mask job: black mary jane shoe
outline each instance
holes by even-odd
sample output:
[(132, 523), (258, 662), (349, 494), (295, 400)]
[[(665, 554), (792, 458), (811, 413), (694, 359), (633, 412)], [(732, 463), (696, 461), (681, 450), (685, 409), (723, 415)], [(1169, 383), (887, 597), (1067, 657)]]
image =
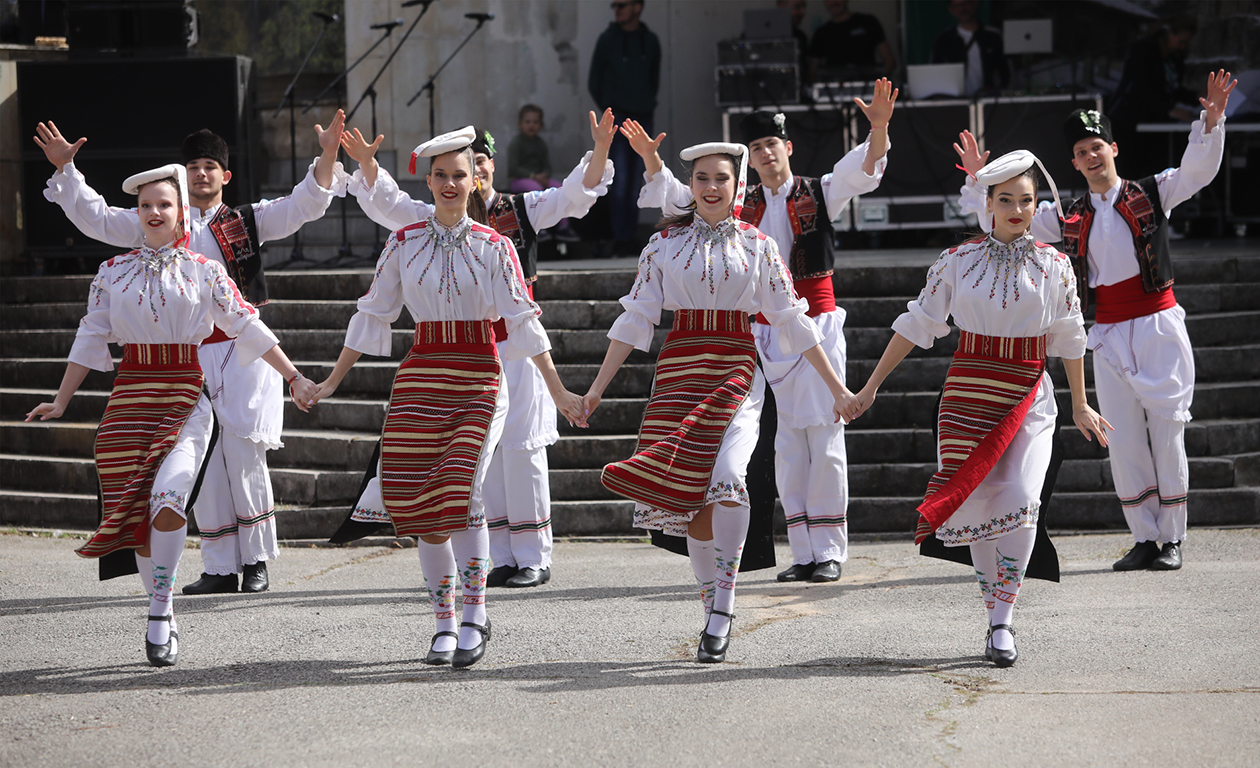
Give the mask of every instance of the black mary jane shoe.
[(805, 582), (810, 580), (816, 567), (814, 562), (803, 564), (795, 564), (778, 574), (776, 578), (777, 582)]
[(479, 661), (484, 656), (487, 643), (491, 636), (491, 623), (488, 617), (484, 626), (471, 622), (461, 622), (461, 627), (469, 627), (477, 630), (482, 636), (481, 640), (477, 646), (471, 649), (463, 649), (457, 648), (453, 653), (451, 664), (452, 668), (467, 668)]
[(720, 637), (707, 633), (708, 621), (702, 631), (697, 652), (697, 662), (702, 663), (724, 663), (729, 645), (730, 635), (733, 628), (733, 621), (736, 615), (713, 609), (709, 613), (727, 617), (730, 621), (726, 635)]
[(502, 565), (494, 568), (487, 574), (486, 587), (500, 587), (505, 586), (508, 580), (520, 571), (516, 566)]
[(992, 661), (998, 668), (1007, 668), (1014, 665), (1018, 657), (1018, 650), (1014, 646), (1010, 649), (997, 649), (992, 646), (992, 635), (995, 630), (1004, 629), (1014, 637), (1015, 631), (1011, 625), (1007, 624), (990, 625), (986, 638), (985, 659)]
[(269, 582), (266, 561), (261, 561), (256, 563), (244, 565), (240, 587), (241, 593), (260, 593), (268, 590)]
[[(146, 625), (145, 642), (147, 659), (152, 666), (157, 667), (173, 666), (177, 663), (178, 649), (178, 634), (176, 630), (170, 630), (168, 641), (163, 645), (154, 644), (147, 639), (147, 627)], [(148, 615), (148, 621), (164, 621), (169, 624), (171, 620), (171, 614), (160, 616)]]
[(451, 664), (455, 654), (455, 650), (439, 652), (432, 649), (439, 637), (450, 637), (454, 638), (458, 641), (458, 634), (450, 631), (442, 631), (436, 633), (431, 640), (430, 648), (424, 660), (424, 664), (436, 666)]

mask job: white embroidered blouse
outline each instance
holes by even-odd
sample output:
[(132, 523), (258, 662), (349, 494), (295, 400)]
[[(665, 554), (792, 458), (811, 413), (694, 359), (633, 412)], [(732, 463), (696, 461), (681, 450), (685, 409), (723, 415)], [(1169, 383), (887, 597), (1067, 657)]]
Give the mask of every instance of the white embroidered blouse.
[(391, 355), (391, 327), (405, 305), (414, 321), (467, 321), (504, 319), (509, 336), (500, 349), (506, 360), (535, 356), (550, 349), (550, 342), (538, 318), (542, 311), (529, 299), (515, 250), (510, 241), (491, 229), (465, 217), (451, 229), (443, 226), (434, 217), (411, 225), (392, 234), (378, 262), (372, 286), (360, 300), (347, 330), (345, 346), (362, 353), (380, 356)]
[(108, 344), (198, 344), (212, 333), (216, 326), (235, 339), (239, 365), (250, 365), (279, 342), (259, 317), (256, 309), (244, 300), (222, 266), (202, 255), (169, 244), (156, 250), (146, 246), (102, 263), (90, 287), (87, 312), (80, 325), (68, 360), (96, 370), (113, 370)]
[(654, 235), (641, 254), (636, 279), (629, 294), (619, 300), (625, 310), (609, 331), (608, 337), (647, 352), (652, 341), (654, 326), (660, 323), (662, 310), (694, 309), (707, 310), (736, 310), (752, 314), (761, 313), (778, 332), (780, 345), (785, 354), (800, 354), (823, 340), (814, 322), (806, 316), (809, 304), (796, 296), (790, 275), (781, 259), (775, 242), (750, 224), (729, 218), (712, 227), (697, 216), (691, 225), (669, 228)]
[(946, 250), (929, 269), (926, 287), (894, 322), (892, 329), (923, 349), (931, 347), (935, 339), (949, 335), (950, 328), (946, 321), (951, 314), (959, 329), (982, 335), (1014, 338), (1047, 335), (1047, 355), (1076, 360), (1084, 356), (1086, 339), (1074, 273), (1067, 256), (1025, 235), (1005, 245), (990, 236)]

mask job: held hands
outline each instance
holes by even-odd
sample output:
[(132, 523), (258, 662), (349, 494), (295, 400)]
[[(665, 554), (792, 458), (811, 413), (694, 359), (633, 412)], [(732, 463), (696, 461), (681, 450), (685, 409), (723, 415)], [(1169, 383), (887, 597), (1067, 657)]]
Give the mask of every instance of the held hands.
[(986, 164), (990, 154), (987, 150), (982, 156), (978, 148), (978, 143), (973, 134), (968, 130), (964, 130), (959, 136), (960, 144), (956, 142), (953, 146), (959, 156), (963, 167), (969, 176), (974, 179), (976, 175)]
[(340, 143), (348, 155), (361, 166), (374, 161), (374, 157), (384, 139), (383, 134), (377, 136), (374, 142), (369, 144), (357, 128), (352, 131), (342, 132), (340, 139)]
[(290, 395), (295, 405), (303, 412), (309, 412), (310, 408), (318, 402), (318, 385), (301, 375), (290, 383)]
[(854, 395), (855, 400), (858, 406), (857, 416), (864, 414), (873, 404), (876, 398), (877, 390), (872, 388), (868, 385)]
[(1209, 74), (1206, 97), (1199, 98), (1200, 103), (1207, 112), (1207, 123), (1210, 130), (1223, 115), (1230, 95), (1237, 84), (1237, 79), (1232, 79), (1230, 73), (1222, 69), (1215, 73)]
[(335, 154), (341, 143), (345, 122), (345, 113), (339, 109), (326, 130), (318, 124), (314, 126), (320, 146), (325, 154)]
[(619, 130), (626, 138), (635, 152), (645, 159), (651, 158), (657, 154), (659, 147), (666, 135), (665, 133), (660, 133), (654, 140), (649, 136), (640, 123), (632, 119), (626, 119), (621, 125)]
[(333, 384), (331, 377), (317, 385), (311, 399), (311, 405), (314, 406), (324, 399), (332, 396), (337, 389), (339, 383)]
[(73, 144), (69, 143), (58, 130), (54, 123), (50, 120), (47, 124), (40, 122), (37, 126), (37, 134), (34, 138), (35, 142), (43, 151), (47, 159), (60, 171), (66, 164), (72, 161), (80, 148), (88, 140), (84, 136)]
[(846, 425), (860, 415), (862, 410), (856, 396), (852, 392), (842, 385), (839, 390), (832, 393), (835, 400), (833, 408), (834, 423), (839, 423), (842, 418)]
[(42, 421), (59, 418), (64, 414), (65, 407), (55, 402), (46, 402), (38, 405), (26, 415), (25, 421), (30, 422), (38, 415)]
[(584, 398), (564, 389), (557, 396), (553, 394), (553, 399), (557, 407), (572, 426), (584, 428), (588, 427), (586, 419), (587, 414), (584, 405)]
[(1108, 439), (1103, 428), (1114, 431), (1113, 427), (1099, 414), (1086, 404), (1073, 408), (1073, 419), (1075, 424), (1087, 440), (1092, 441), (1091, 433), (1097, 436), (1100, 445), (1104, 447), (1108, 446)]
[(598, 120), (594, 111), (589, 112), (592, 139), (596, 147), (609, 148), (616, 134), (616, 128), (612, 110), (607, 108)]
[(899, 89), (894, 88), (890, 80), (886, 78), (882, 78), (876, 81), (874, 95), (871, 103), (867, 104), (859, 97), (854, 97), (854, 102), (862, 111), (874, 129), (886, 128), (891, 118), (896, 100), (899, 94)]
[(582, 397), (584, 419), (588, 419), (595, 411), (602, 400), (602, 394), (597, 394), (592, 390)]

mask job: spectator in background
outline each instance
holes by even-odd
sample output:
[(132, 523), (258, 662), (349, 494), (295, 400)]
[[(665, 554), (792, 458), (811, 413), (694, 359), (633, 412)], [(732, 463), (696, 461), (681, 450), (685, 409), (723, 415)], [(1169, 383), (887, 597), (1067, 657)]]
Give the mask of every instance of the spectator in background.
[(998, 31), (981, 25), (978, 16), (979, 0), (948, 0), (948, 12), (958, 20), (957, 26), (942, 32), (933, 43), (931, 63), (964, 63), (966, 72), (964, 92), (968, 95), (973, 95), (981, 91), (994, 91), (1007, 87), (1010, 79), (1010, 70), (1004, 52), (1002, 34)]
[(792, 34), (797, 43), (799, 75), (801, 84), (803, 89), (809, 82), (809, 68), (808, 59), (809, 39), (807, 34), (802, 30), (800, 26), (806, 14), (806, 0), (777, 0), (777, 8), (789, 10), (791, 16)]
[[(816, 82), (835, 75), (840, 79), (862, 79), (875, 74), (872, 70), (882, 69), (884, 76), (893, 75), (897, 62), (878, 19), (872, 15), (849, 12), (847, 0), (826, 0), (825, 7), (832, 18), (816, 31), (810, 45), (811, 79)], [(836, 70), (851, 70), (847, 73), (840, 73)]]
[[(508, 173), (510, 181), (510, 190), (514, 195), (529, 192), (540, 192), (549, 188), (560, 188), (562, 184), (549, 176), (551, 170), (547, 142), (538, 135), (543, 127), (544, 114), (542, 108), (533, 104), (526, 104), (520, 110), (518, 116), (519, 133), (510, 143), (508, 149)], [(568, 218), (562, 218), (555, 231), (556, 238), (565, 242), (576, 242), (581, 238), (570, 228)], [(552, 232), (545, 230), (538, 233), (540, 242), (550, 239)]]
[[(601, 110), (612, 108), (617, 124), (631, 118), (644, 126), (644, 130), (650, 133), (659, 85), (661, 50), (658, 38), (639, 20), (643, 7), (643, 0), (615, 0), (610, 4), (616, 18), (598, 39), (592, 59), (587, 88)], [(610, 188), (610, 223), (614, 240), (614, 254), (633, 255), (639, 252), (637, 198), (643, 183), (644, 164), (619, 132), (615, 137), (610, 154), (619, 181)]]

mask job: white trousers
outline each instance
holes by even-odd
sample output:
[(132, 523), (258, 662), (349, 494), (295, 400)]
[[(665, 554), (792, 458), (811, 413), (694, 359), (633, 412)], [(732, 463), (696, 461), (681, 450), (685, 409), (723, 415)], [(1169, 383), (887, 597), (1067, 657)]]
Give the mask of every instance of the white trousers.
[(1184, 444), (1185, 422), (1162, 416), (1147, 409), (1125, 376), (1103, 354), (1093, 356), (1096, 389), (1101, 413), (1114, 429), (1109, 435), (1109, 458), (1114, 485), (1135, 541), (1183, 541), (1187, 527), (1188, 464)]
[(775, 439), (775, 473), (779, 496), (784, 508), (787, 521), (789, 542), (794, 564), (820, 563), (832, 560), (844, 563), (847, 559), (847, 508), (849, 493), (847, 474), (847, 458), (843, 423), (795, 428), (785, 426), (780, 420)]
[(213, 575), (228, 575), (240, 572), (243, 564), (252, 564), (276, 558), (278, 554), (273, 495), (266, 459), (266, 446), (221, 429), (215, 446), (209, 457), (205, 475), (195, 510), (201, 537), (201, 550), (205, 573)]
[(550, 567), (553, 542), (550, 508), (550, 495), (546, 447), (542, 446), (529, 450), (510, 450), (500, 446), (492, 456), (482, 491), (490, 537), (490, 555), (495, 567), (502, 566), (544, 569)]

